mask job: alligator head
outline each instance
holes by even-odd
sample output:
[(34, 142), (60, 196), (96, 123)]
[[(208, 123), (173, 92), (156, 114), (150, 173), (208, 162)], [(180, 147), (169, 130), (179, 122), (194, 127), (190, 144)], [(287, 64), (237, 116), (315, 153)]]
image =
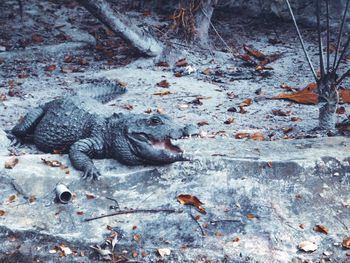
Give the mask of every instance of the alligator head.
[(182, 127), (166, 116), (158, 114), (151, 115), (141, 114), (128, 114), (120, 116), (120, 115), (111, 121), (112, 140), (111, 151), (112, 157), (124, 163), (131, 165), (135, 165), (144, 163), (149, 164), (154, 164), (158, 165), (187, 160), (184, 156), (183, 152), (178, 146), (174, 145), (172, 141), (188, 136), (195, 133), (197, 130), (190, 125)]

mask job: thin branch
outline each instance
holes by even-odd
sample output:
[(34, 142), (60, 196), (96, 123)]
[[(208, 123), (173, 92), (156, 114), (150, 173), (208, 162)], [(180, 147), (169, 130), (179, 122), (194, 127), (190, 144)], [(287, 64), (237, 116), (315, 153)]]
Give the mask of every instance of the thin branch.
[(202, 236), (206, 236), (206, 235), (203, 228), (196, 218), (195, 217), (195, 216), (191, 215), (193, 214), (190, 214), (191, 218), (196, 222), (199, 227), (201, 231)]
[(125, 214), (144, 213), (158, 213), (162, 212), (167, 213), (180, 213), (184, 212), (182, 210), (168, 209), (136, 209), (134, 210), (124, 210), (116, 212), (109, 214), (99, 216), (90, 218), (87, 218), (83, 220), (85, 222), (92, 221), (94, 220), (112, 216)]
[(333, 69), (334, 69), (337, 62), (337, 58), (340, 46), (341, 39), (343, 30), (347, 12), (350, 1), (350, 0), (347, 0), (347, 1), (343, 16), (341, 23), (341, 25), (337, 41), (336, 49), (334, 59), (333, 65)]
[(321, 31), (320, 18), (320, 11), (321, 13), (320, 6), (320, 1), (318, 0), (316, 2), (316, 9), (317, 23), (318, 41), (319, 52), (320, 68), (321, 80), (323, 80), (325, 75), (324, 63), (322, 41)]
[(334, 72), (336, 72), (346, 52), (350, 43), (350, 36), (349, 36), (340, 56), (336, 66), (334, 70)]
[(296, 30), (298, 35), (299, 40), (302, 46), (302, 48), (304, 52), (306, 58), (312, 73), (315, 80), (317, 83), (318, 79), (316, 73), (309, 56), (306, 50), (305, 45), (303, 40), (298, 26), (291, 7), (289, 1), (290, 0), (285, 0), (285, 1), (287, 5), (291, 16)]
[(336, 83), (336, 85), (342, 84), (341, 83), (345, 78), (350, 76), (350, 69), (348, 69), (340, 78)]
[(327, 34), (327, 66), (327, 77), (330, 69), (330, 31), (329, 10), (329, 0), (326, 0), (326, 18)]

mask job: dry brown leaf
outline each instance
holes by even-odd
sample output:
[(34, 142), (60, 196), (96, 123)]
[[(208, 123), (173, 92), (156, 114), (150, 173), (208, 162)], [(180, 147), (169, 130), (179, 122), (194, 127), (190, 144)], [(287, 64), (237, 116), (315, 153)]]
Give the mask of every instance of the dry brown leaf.
[(158, 61), (160, 62), (156, 63), (156, 66), (163, 67), (170, 67), (170, 65), (166, 62), (162, 61)]
[(60, 161), (54, 160), (47, 160), (43, 158), (40, 159), (47, 165), (51, 167), (59, 167), (63, 169), (67, 167), (63, 165)]
[(322, 233), (327, 235), (328, 233), (329, 232), (327, 227), (323, 225), (319, 224), (314, 227), (314, 231)]
[(195, 196), (186, 194), (182, 194), (178, 196), (177, 197), (177, 201), (184, 205), (191, 205), (196, 207), (199, 212), (204, 214), (205, 213), (205, 209), (202, 205), (204, 204)]
[(236, 237), (232, 239), (232, 242), (239, 242), (240, 241), (240, 237)]
[(28, 200), (29, 203), (34, 203), (36, 200), (36, 196), (35, 195), (31, 195)]
[(176, 77), (182, 77), (183, 76), (181, 72), (177, 72), (173, 75)]
[(138, 252), (136, 251), (132, 251), (131, 256), (132, 254), (132, 257), (136, 258), (138, 256)]
[(256, 62), (247, 54), (240, 54), (239, 57), (244, 61), (248, 63), (250, 63), (254, 65), (256, 65)]
[(305, 104), (317, 104), (319, 100), (317, 92), (317, 87), (316, 83), (311, 83), (308, 85), (303, 89), (299, 91), (292, 93), (281, 93), (271, 98), (274, 99), (285, 99), (294, 101), (298, 103)]
[(186, 58), (181, 58), (183, 59), (179, 59), (175, 64), (176, 67), (184, 67), (188, 65), (188, 61), (187, 63)]
[(66, 55), (64, 58), (64, 62), (67, 63), (71, 63), (73, 60), (73, 56), (69, 55)]
[(286, 134), (292, 131), (293, 129), (293, 127), (284, 127), (286, 128), (282, 128), (283, 133)]
[(7, 98), (5, 94), (0, 94), (0, 101), (4, 101), (8, 99)]
[(164, 90), (156, 92), (152, 95), (165, 96), (171, 94), (172, 94), (172, 92), (168, 90)]
[(206, 75), (210, 75), (212, 73), (210, 68), (207, 68), (203, 70), (202, 73)]
[(158, 83), (157, 82), (157, 86), (164, 88), (169, 88), (170, 84), (165, 78), (164, 80), (163, 80)]
[(250, 213), (248, 215), (247, 213), (247, 218), (251, 220), (256, 218), (256, 216)]
[(256, 133), (250, 134), (249, 138), (256, 141), (264, 141), (265, 139), (264, 135), (258, 132), (254, 132)]
[(12, 195), (10, 196), (9, 196), (6, 202), (8, 203), (12, 203), (16, 201), (16, 195)]
[(305, 224), (299, 224), (299, 226), (302, 230), (303, 229), (305, 228)]
[(40, 35), (38, 34), (36, 34), (32, 36), (32, 41), (37, 44), (44, 42), (44, 38)]
[(339, 114), (345, 114), (346, 110), (345, 107), (341, 106), (342, 107), (338, 107), (336, 110), (336, 113)]
[(245, 109), (245, 108), (241, 106), (239, 106), (239, 110), (240, 108), (239, 113), (244, 114), (248, 111), (246, 110)]
[(7, 169), (12, 169), (18, 164), (19, 160), (18, 158), (14, 157), (10, 158), (9, 160), (5, 161), (5, 163), (4, 167)]
[(53, 65), (48, 65), (45, 70), (48, 71), (52, 72), (53, 71), (57, 68), (55, 64), (51, 64)]
[(298, 122), (303, 120), (299, 117), (291, 117), (291, 121), (294, 122)]
[(94, 199), (95, 197), (95, 195), (94, 194), (89, 192), (85, 192), (86, 198), (90, 200), (90, 199)]
[(224, 120), (224, 124), (230, 124), (234, 123), (234, 118), (233, 117), (229, 117), (225, 122)]
[(0, 216), (4, 216), (6, 213), (4, 210), (0, 210)]
[(242, 107), (246, 107), (251, 105), (253, 101), (253, 100), (249, 98), (244, 100), (240, 103), (240, 105), (238, 106)]
[(260, 66), (263, 68), (267, 69), (271, 69), (267, 67), (265, 67), (266, 65), (275, 61), (281, 57), (281, 54), (277, 53), (275, 53), (270, 55), (269, 55), (265, 57), (266, 58), (262, 60), (259, 65)]
[(348, 236), (344, 238), (342, 244), (343, 247), (347, 249), (350, 249), (350, 236)]
[(340, 90), (339, 91), (339, 95), (341, 104), (342, 103), (350, 103), (350, 90), (348, 89), (342, 89)]
[(278, 116), (289, 116), (291, 113), (291, 111), (286, 111), (286, 112), (279, 109), (277, 110), (272, 110), (273, 115)]
[(199, 126), (209, 125), (208, 121), (204, 120), (200, 121), (196, 124)]
[(272, 161), (268, 161), (267, 164), (268, 167), (271, 168), (273, 167), (273, 165)]
[(133, 237), (134, 240), (136, 241), (140, 241), (141, 239), (141, 235), (139, 234), (135, 234)]
[(245, 132), (240, 132), (236, 133), (235, 137), (236, 139), (240, 139), (249, 138), (250, 134)]
[(257, 59), (262, 60), (264, 60), (266, 57), (266, 55), (261, 52), (260, 51), (253, 48), (249, 47), (245, 45), (243, 45), (243, 49), (245, 50), (248, 55), (252, 56)]

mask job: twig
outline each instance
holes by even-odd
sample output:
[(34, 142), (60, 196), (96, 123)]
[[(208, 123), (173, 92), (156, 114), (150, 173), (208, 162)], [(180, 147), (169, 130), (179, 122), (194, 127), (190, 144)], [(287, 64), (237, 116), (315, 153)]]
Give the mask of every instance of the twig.
[(191, 214), (190, 215), (191, 217), (196, 223), (199, 227), (201, 231), (202, 236), (206, 236), (206, 235), (201, 225), (195, 217)]
[(87, 218), (83, 220), (85, 222), (92, 221), (94, 220), (112, 216), (125, 214), (142, 213), (157, 213), (161, 212), (170, 213), (180, 213), (184, 212), (182, 210), (168, 209), (137, 209), (133, 210), (123, 210), (113, 213), (99, 216), (90, 218)]

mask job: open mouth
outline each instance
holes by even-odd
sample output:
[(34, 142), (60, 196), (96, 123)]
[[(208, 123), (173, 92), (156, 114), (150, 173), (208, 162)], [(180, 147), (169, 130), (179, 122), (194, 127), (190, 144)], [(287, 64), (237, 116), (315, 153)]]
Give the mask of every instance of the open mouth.
[(183, 152), (181, 148), (179, 146), (172, 144), (172, 143), (171, 139), (167, 137), (167, 138), (161, 140), (157, 140), (150, 138), (146, 135), (141, 133), (136, 133), (138, 134), (133, 134), (134, 139), (140, 140), (141, 141), (146, 142), (151, 145), (155, 148), (161, 150), (166, 150), (175, 153), (181, 153)]

